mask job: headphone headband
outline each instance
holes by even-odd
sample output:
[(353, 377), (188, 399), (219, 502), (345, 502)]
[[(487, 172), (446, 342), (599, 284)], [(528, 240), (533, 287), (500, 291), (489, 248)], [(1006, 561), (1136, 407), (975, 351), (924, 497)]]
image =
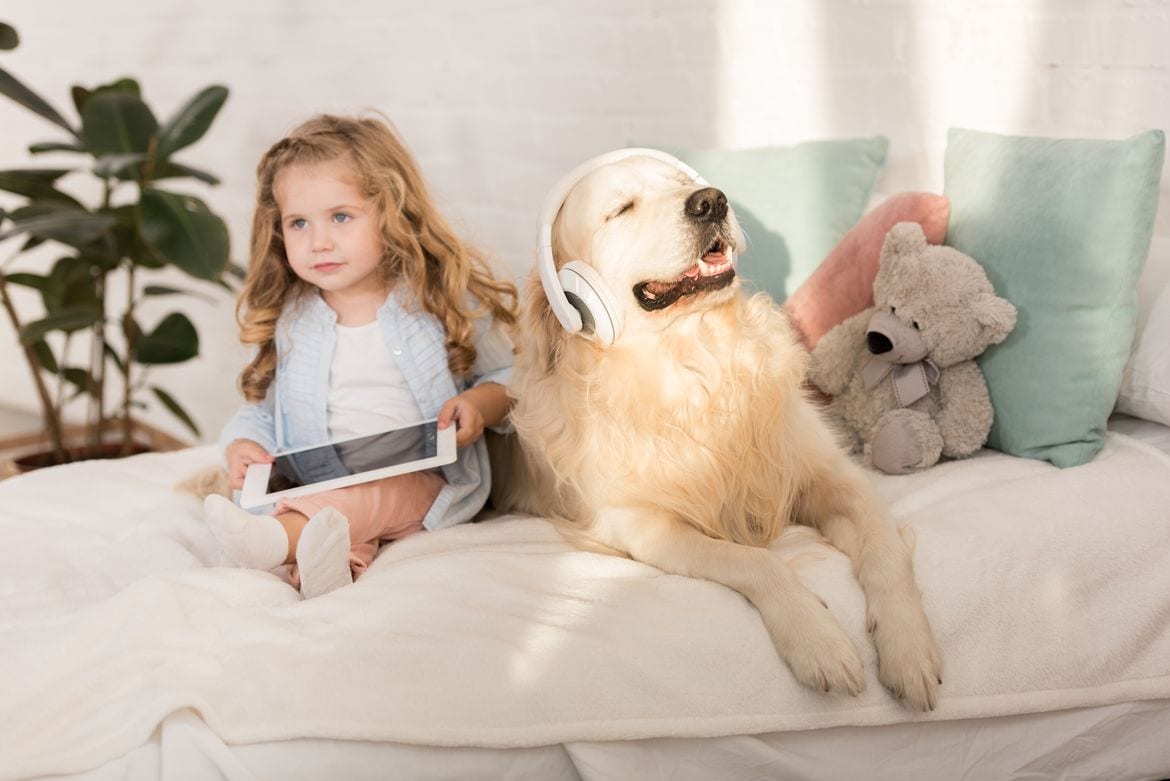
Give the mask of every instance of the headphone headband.
[(691, 167), (672, 155), (658, 149), (633, 147), (607, 152), (585, 161), (571, 170), (556, 183), (547, 195), (539, 216), (537, 264), (543, 288), (554, 314), (565, 330), (574, 333), (581, 331), (583, 324), (580, 312), (570, 303), (558, 278), (552, 251), (552, 226), (565, 200), (576, 184), (591, 172), (606, 165), (628, 158), (641, 156), (653, 158), (671, 165), (697, 184), (706, 185), (705, 180)]

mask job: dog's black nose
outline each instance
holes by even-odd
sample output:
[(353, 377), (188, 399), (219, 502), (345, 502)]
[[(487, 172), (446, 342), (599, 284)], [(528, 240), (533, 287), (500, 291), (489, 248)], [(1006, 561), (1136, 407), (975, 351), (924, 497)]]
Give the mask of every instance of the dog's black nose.
[(891, 351), (893, 347), (891, 340), (885, 335), (876, 331), (868, 331), (866, 337), (867, 348), (871, 354), (878, 355)]
[(726, 196), (719, 189), (712, 187), (706, 187), (695, 192), (686, 200), (685, 209), (688, 216), (697, 222), (712, 222), (721, 220), (725, 217), (728, 207)]

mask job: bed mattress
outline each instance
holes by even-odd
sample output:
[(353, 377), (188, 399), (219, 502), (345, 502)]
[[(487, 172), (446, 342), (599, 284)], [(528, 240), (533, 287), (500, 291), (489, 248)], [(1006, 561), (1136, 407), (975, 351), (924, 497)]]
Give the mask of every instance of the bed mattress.
[(961, 768), (997, 769), (988, 776), (1073, 767), (1114, 778), (1155, 776), (1170, 769), (1164, 738), (1170, 704), (1170, 458), (1153, 445), (1168, 440), (1166, 428), (1147, 424), (1109, 437), (1105, 451), (1089, 465), (1063, 470), (990, 452), (907, 477), (874, 477), (898, 521), (914, 529), (919, 582), (946, 661), (939, 710), (921, 717), (902, 710), (877, 684), (863, 624), (863, 600), (842, 556), (799, 529), (775, 546), (844, 623), (868, 662), (870, 688), (858, 699), (829, 699), (797, 685), (776, 657), (755, 614), (739, 596), (707, 582), (669, 576), (634, 562), (572, 550), (540, 519), (510, 518), (413, 538), (386, 549), (358, 585), (314, 604), (304, 602), (272, 575), (218, 569), (195, 499), (172, 494), (170, 485), (212, 457), (209, 449), (57, 468), (0, 484), (0, 727), (0, 779), (75, 772), (90, 778), (167, 777), (166, 770), (204, 762), (224, 777), (322, 777), (313, 757), (329, 758), (350, 777), (386, 777), (387, 767), (402, 768), (401, 777), (821, 777), (851, 772), (869, 777), (938, 778)]

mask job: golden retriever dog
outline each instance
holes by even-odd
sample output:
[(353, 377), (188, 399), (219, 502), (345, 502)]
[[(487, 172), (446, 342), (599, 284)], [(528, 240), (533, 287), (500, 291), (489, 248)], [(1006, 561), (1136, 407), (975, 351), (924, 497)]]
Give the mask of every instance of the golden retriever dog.
[(913, 575), (911, 557), (861, 468), (848, 458), (802, 389), (807, 357), (784, 316), (766, 295), (744, 296), (735, 274), (734, 258), (745, 240), (722, 191), (696, 183), (659, 158), (632, 156), (587, 172), (567, 194), (552, 229), (553, 256), (558, 269), (569, 259), (584, 259), (607, 285), (623, 325), (612, 345), (564, 329), (555, 317), (537, 273), (528, 281), (512, 384), (516, 430), (528, 479), (509, 480), (493, 494), (497, 506), (556, 518), (572, 541), (647, 563), (669, 573), (706, 579), (738, 591), (756, 607), (777, 650), (800, 682), (826, 692), (857, 695), (867, 682), (859, 653), (825, 604), (798, 580), (790, 566), (767, 547), (792, 523), (809, 524), (849, 558), (867, 599), (868, 627), (879, 655), (879, 680), (910, 707), (926, 711), (935, 707), (942, 665)]

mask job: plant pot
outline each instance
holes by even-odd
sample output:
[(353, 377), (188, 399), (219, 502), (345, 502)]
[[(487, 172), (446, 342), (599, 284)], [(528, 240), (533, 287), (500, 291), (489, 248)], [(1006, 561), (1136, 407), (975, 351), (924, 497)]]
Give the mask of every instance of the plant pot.
[[(0, 442), (0, 479), (58, 464), (43, 432), (16, 437)], [(86, 432), (84, 426), (67, 426), (64, 432), (68, 462), (97, 458), (101, 459), (122, 457), (122, 441), (116, 437), (119, 431), (106, 432), (94, 455), (85, 443)], [(129, 455), (134, 455), (150, 452), (162, 452), (186, 448), (188, 444), (150, 426), (136, 422), (132, 434), (133, 440)]]
[[(122, 442), (104, 442), (99, 445), (95, 452), (90, 452), (90, 448), (83, 446), (70, 447), (66, 449), (67, 462), (95, 459), (119, 458), (125, 455), (135, 455), (148, 452), (152, 452), (152, 448), (139, 442), (131, 443), (130, 452), (126, 454), (122, 453)], [(20, 472), (26, 472), (45, 467), (57, 465), (54, 455), (51, 451), (39, 451), (16, 457), (11, 459)]]

